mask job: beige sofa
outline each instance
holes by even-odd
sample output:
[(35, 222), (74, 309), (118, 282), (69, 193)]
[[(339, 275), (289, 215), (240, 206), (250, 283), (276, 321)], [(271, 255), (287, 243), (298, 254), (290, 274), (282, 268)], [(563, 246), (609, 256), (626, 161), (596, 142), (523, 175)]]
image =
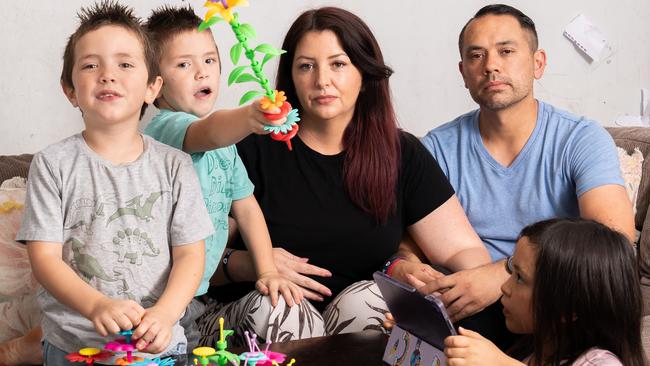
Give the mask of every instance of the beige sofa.
[[(650, 128), (629, 128), (607, 128), (608, 132), (612, 135), (616, 144), (631, 153), (636, 147), (641, 151), (644, 157), (643, 170), (637, 198), (635, 205), (637, 210), (635, 218), (636, 227), (641, 232), (638, 247), (639, 264), (645, 303), (643, 337), (644, 348), (650, 360), (650, 210), (648, 210), (650, 203)], [(26, 177), (31, 159), (30, 154), (11, 156), (0, 156), (0, 182), (15, 176), (21, 176)]]
[(648, 210), (650, 203), (650, 128), (642, 127), (627, 127), (625, 128), (608, 128), (607, 130), (612, 136), (617, 146), (624, 148), (628, 153), (632, 153), (635, 148), (639, 149), (643, 155), (644, 159), (641, 180), (639, 187), (637, 199), (634, 203), (636, 208), (635, 223), (637, 230), (641, 231), (637, 247), (644, 302), (643, 344), (647, 359), (650, 359), (650, 210)]

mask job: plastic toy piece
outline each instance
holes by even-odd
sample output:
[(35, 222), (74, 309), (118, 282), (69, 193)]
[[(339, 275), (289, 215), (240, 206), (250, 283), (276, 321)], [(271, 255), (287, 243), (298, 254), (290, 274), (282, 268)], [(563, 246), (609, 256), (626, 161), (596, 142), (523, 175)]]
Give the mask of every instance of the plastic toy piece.
[(64, 357), (71, 362), (87, 363), (85, 365), (93, 365), (95, 361), (102, 361), (111, 358), (113, 355), (113, 353), (95, 348), (81, 348), (78, 352), (69, 354)]
[[(297, 133), (299, 129), (299, 125), (296, 123), (301, 119), (298, 117), (298, 113), (296, 109), (292, 109), (287, 115), (287, 121), (281, 126), (266, 126), (263, 128), (267, 131), (271, 131), (270, 137), (277, 141), (282, 141), (286, 143), (289, 150), (292, 151), (292, 147), (291, 140)], [(288, 104), (287, 102), (284, 103)]]
[(199, 358), (194, 358), (194, 364), (196, 365), (200, 364), (203, 366), (210, 364), (210, 362), (216, 362), (217, 365), (224, 366), (230, 363), (236, 366), (240, 364), (238, 355), (231, 353), (227, 351), (227, 343), (226, 338), (234, 334), (233, 330), (223, 330), (224, 318), (219, 318), (220, 332), (220, 337), (216, 344), (217, 350), (211, 347), (201, 347), (193, 349), (193, 354)]
[(131, 342), (131, 338), (133, 334), (133, 330), (132, 329), (130, 330), (125, 330), (118, 332), (118, 334), (124, 336), (125, 342), (125, 343), (130, 344)]
[(136, 362), (144, 361), (144, 358), (136, 356), (133, 356), (133, 353), (136, 349), (135, 345), (128, 343), (126, 338), (121, 338), (114, 341), (107, 343), (104, 348), (107, 350), (115, 352), (126, 352), (126, 356), (123, 357), (116, 360), (116, 364), (121, 366), (130, 365)]
[[(204, 30), (221, 21), (227, 21), (237, 39), (237, 43), (230, 50), (231, 61), (237, 65), (242, 54), (249, 60), (249, 65), (235, 67), (231, 72), (228, 78), (228, 85), (235, 83), (256, 82), (264, 91), (250, 90), (241, 97), (239, 104), (242, 105), (255, 98), (264, 96), (261, 101), (261, 108), (267, 110), (275, 107), (282, 109), (280, 114), (265, 114), (266, 118), (271, 121), (279, 120), (294, 111), (297, 117), (297, 110), (291, 110), (291, 105), (287, 102), (283, 92), (271, 89), (269, 82), (263, 71), (263, 67), (269, 60), (286, 52), (267, 44), (260, 44), (252, 49), (248, 41), (256, 38), (256, 30), (249, 24), (240, 24), (238, 13), (233, 13), (233, 8), (239, 6), (248, 6), (248, 0), (207, 0), (204, 5), (208, 10), (203, 21), (198, 27), (199, 32)], [(299, 118), (294, 118), (291, 122), (288, 118), (282, 126), (265, 125), (265, 130), (272, 132), (271, 136), (274, 140), (286, 142), (289, 150), (293, 150), (289, 139), (294, 137), (297, 131), (294, 127)], [(256, 53), (264, 54), (262, 61), (256, 60)], [(270, 130), (266, 128), (276, 128), (276, 130)], [(253, 73), (246, 72), (249, 68)]]
[(267, 360), (260, 363), (259, 366), (269, 366), (278, 365), (278, 363), (281, 363), (285, 361), (286, 357), (286, 355), (282, 353), (271, 351), (270, 352), (269, 348), (271, 344), (271, 341), (267, 341), (265, 349), (261, 352), (267, 357)]
[(166, 358), (162, 359), (158, 358), (150, 359), (145, 358), (145, 359), (139, 362), (133, 364), (130, 366), (173, 366), (175, 362), (172, 358)]

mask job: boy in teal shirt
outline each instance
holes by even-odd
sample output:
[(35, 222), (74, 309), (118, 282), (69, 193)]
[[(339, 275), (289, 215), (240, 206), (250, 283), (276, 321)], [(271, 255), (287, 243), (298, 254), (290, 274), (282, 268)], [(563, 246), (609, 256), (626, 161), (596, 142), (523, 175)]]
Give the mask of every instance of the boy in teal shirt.
[[(220, 66), (218, 51), (212, 34), (209, 30), (198, 33), (197, 29), (201, 20), (189, 6), (179, 8), (164, 6), (151, 13), (146, 26), (159, 47), (160, 70), (164, 83), (155, 103), (161, 111), (146, 127), (145, 133), (162, 142), (182, 150), (190, 154), (199, 179), (204, 200), (216, 232), (206, 240), (206, 262), (204, 275), (196, 295), (201, 296), (207, 292), (211, 278), (216, 270), (226, 245), (228, 233), (228, 215), (231, 210), (238, 227), (252, 254), (258, 277), (256, 287), (262, 294), (270, 295), (274, 307), (278, 300), (278, 293), (282, 294), (287, 304), (299, 303), (303, 295), (299, 287), (279, 274), (273, 260), (271, 240), (260, 208), (253, 194), (253, 186), (233, 144), (252, 132), (264, 134), (263, 126), (269, 123), (258, 106), (259, 102), (237, 109), (211, 112), (218, 93)], [(185, 324), (189, 344), (198, 339), (198, 329), (194, 320), (201, 314), (204, 309), (196, 299), (190, 306)], [(274, 123), (284, 123), (282, 119)]]

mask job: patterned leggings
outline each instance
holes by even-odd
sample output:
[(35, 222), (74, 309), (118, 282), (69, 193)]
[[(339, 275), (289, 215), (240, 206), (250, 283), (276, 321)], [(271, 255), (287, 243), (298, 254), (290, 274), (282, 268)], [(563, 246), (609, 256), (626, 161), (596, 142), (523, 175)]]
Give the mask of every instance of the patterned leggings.
[(303, 300), (300, 305), (288, 307), (281, 296), (277, 306), (273, 309), (269, 296), (264, 296), (255, 291), (251, 292), (237, 301), (225, 304), (214, 302), (208, 305), (204, 314), (197, 320), (201, 334), (200, 345), (214, 345), (219, 335), (219, 318), (224, 317), (224, 328), (235, 330), (236, 338), (229, 340), (233, 345), (240, 346), (244, 344), (244, 331), (254, 332), (260, 341), (280, 342), (343, 333), (357, 332), (367, 329), (385, 332), (382, 326), (387, 308), (375, 281), (361, 281), (348, 286), (329, 304), (321, 315), (308, 300)]

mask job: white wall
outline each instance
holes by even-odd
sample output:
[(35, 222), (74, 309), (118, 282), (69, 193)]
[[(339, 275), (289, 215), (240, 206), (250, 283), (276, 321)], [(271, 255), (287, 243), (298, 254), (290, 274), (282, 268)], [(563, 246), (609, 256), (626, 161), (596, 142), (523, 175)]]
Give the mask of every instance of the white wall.
[[(279, 46), (288, 27), (298, 14), (308, 8), (325, 5), (343, 6), (361, 16), (372, 28), (380, 43), (387, 61), (396, 71), (391, 81), (397, 111), (402, 127), (418, 136), (476, 106), (463, 86), (458, 70), (457, 34), (473, 13), (490, 1), (472, 0), (403, 0), (399, 1), (379, 0), (334, 1), (329, 0), (250, 0), (251, 7), (239, 9), (241, 19), (257, 28), (259, 40)], [(537, 97), (578, 114), (588, 115), (606, 125), (611, 124), (615, 117), (622, 114), (640, 114), (640, 87), (650, 87), (650, 0), (557, 0), (537, 1), (513, 0), (509, 3), (519, 8), (536, 22), (542, 48), (546, 49), (549, 60), (545, 75), (536, 85)], [(16, 1), (2, 0), (0, 7), (0, 154), (31, 153), (83, 129), (79, 112), (71, 107), (60, 90), (59, 81), (62, 53), (67, 38), (76, 26), (75, 12), (82, 5), (93, 4), (87, 0), (44, 1)], [(606, 34), (616, 50), (610, 58), (590, 65), (562, 35), (563, 27), (579, 13), (584, 13)], [(231, 67), (227, 52), (234, 41), (229, 29), (222, 23), (213, 28), (224, 60), (224, 75), (228, 75)], [(244, 89), (227, 88), (222, 79), (221, 95), (216, 107), (234, 107)], [(158, 0), (122, 1), (135, 7), (137, 14), (146, 18), (151, 8), (164, 3)], [(192, 4), (200, 15), (204, 14), (201, 1), (193, 0)], [(266, 66), (267, 75), (273, 80), (276, 63)], [(173, 4), (184, 4), (182, 0), (168, 1)]]

